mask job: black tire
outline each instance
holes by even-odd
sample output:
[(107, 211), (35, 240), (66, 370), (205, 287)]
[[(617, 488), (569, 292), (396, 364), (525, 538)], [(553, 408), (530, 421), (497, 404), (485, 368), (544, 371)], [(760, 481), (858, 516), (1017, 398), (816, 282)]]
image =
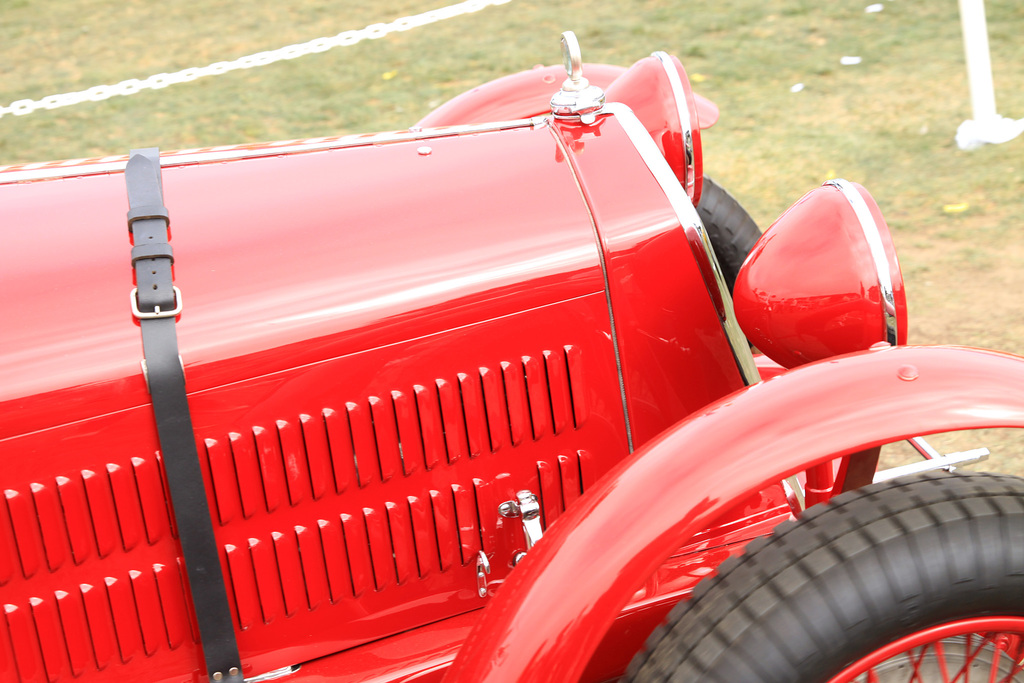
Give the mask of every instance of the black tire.
[[(912, 634), (927, 635), (931, 627), (987, 615), (1024, 617), (1024, 479), (996, 475), (939, 473), (868, 486), (807, 510), (799, 521), (782, 524), (772, 536), (751, 543), (745, 555), (722, 564), (716, 577), (699, 585), (690, 601), (678, 605), (630, 665), (627, 680), (648, 683), (659, 681), (706, 683), (824, 683), (841, 672), (848, 673), (851, 664), (893, 642)], [(900, 661), (888, 660), (881, 681), (947, 680), (908, 677), (905, 651)], [(1015, 680), (1020, 667), (996, 652), (998, 680)], [(989, 680), (987, 673), (969, 680)]]
[(704, 175), (700, 200), (696, 208), (704, 225), (723, 271), (730, 292), (732, 292), (739, 269), (761, 233), (756, 223), (739, 202), (727, 191), (709, 177)]

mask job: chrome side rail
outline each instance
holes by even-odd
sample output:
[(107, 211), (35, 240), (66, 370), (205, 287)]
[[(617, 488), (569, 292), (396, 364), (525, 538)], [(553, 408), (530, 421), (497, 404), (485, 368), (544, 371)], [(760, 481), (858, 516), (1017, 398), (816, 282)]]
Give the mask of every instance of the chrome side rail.
[[(314, 138), (174, 151), (161, 155), (160, 162), (162, 168), (275, 156), (426, 140), (445, 137), (548, 125), (544, 117), (479, 124), (459, 125), (427, 129), (411, 128), (405, 131)], [(104, 157), (0, 166), (0, 185), (42, 180), (123, 172), (127, 162), (127, 156)]]

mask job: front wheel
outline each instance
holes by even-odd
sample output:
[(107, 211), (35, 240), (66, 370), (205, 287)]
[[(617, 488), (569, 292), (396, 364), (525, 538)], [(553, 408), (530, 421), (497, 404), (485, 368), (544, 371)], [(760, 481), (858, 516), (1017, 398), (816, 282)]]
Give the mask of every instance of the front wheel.
[(753, 542), (744, 556), (722, 564), (716, 577), (698, 587), (692, 599), (678, 606), (630, 665), (629, 680), (650, 683), (657, 681), (719, 683), (928, 683), (1024, 681), (1024, 492), (1024, 480), (1006, 476), (934, 474), (865, 487), (840, 496), (827, 504), (809, 508), (799, 520), (783, 524), (771, 537)]

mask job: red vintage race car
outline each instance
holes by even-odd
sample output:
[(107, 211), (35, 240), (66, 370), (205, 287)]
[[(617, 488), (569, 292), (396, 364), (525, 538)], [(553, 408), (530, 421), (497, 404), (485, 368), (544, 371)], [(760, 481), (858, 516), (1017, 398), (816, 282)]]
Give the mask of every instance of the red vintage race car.
[(910, 438), (932, 458), (911, 470), (938, 470), (979, 454), (930, 454), (920, 435), (962, 429), (1024, 426), (1024, 359), (988, 350), (906, 346), (907, 311), (899, 265), (883, 216), (864, 187), (839, 179), (807, 193), (750, 248), (752, 221), (726, 192), (703, 177), (700, 132), (718, 116), (714, 105), (693, 93), (679, 60), (659, 52), (629, 68), (582, 64), (574, 37), (565, 34), (566, 67), (538, 69), (487, 84), (447, 103), (410, 131), (159, 154), (150, 148), (125, 157), (0, 168), (3, 269), (0, 426), (0, 681), (515, 681), (877, 682), (1019, 680), (1024, 660), (1024, 482), (1006, 476), (876, 471), (880, 446)]

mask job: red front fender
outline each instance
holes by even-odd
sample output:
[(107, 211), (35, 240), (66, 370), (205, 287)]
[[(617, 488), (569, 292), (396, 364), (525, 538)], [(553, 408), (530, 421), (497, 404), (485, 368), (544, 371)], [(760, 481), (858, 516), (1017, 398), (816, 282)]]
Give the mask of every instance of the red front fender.
[[(507, 76), (482, 84), (447, 101), (431, 112), (415, 125), (421, 128), (427, 128), (520, 119), (549, 114), (551, 96), (558, 90), (566, 76), (563, 65), (540, 67)], [(627, 70), (623, 67), (603, 64), (586, 63), (584, 68), (587, 79), (593, 84), (605, 89), (617, 78)], [(700, 129), (708, 129), (717, 122), (719, 115), (717, 105), (694, 92)]]
[(707, 526), (736, 501), (783, 477), (842, 455), (913, 436), (943, 431), (995, 427), (1024, 427), (1024, 358), (974, 349), (944, 347), (903, 347), (857, 354), (811, 364), (728, 396), (667, 431), (603, 478), (571, 511), (557, 522), (511, 575), (470, 635), (444, 680), (483, 683), (578, 680), (602, 637), (634, 591), (679, 545)]

